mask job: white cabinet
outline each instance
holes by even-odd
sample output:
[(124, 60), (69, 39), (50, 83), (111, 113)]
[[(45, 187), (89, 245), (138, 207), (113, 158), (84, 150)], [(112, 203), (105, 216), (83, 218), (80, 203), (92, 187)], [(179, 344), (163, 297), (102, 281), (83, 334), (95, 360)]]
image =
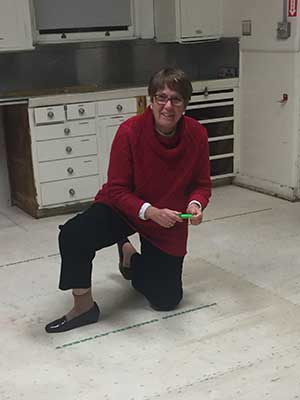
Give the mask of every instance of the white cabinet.
[(95, 119), (96, 113), (96, 102), (85, 102), (83, 103), (65, 104), (29, 109), (29, 118), (31, 131), (33, 168), (37, 195), (38, 215), (43, 213), (43, 209), (78, 204), (92, 200), (99, 188), (99, 161)]
[(197, 82), (193, 84), (193, 93), (189, 104), (186, 110), (186, 115), (196, 119), (207, 129), (209, 146), (210, 158), (211, 176), (212, 180), (219, 180), (225, 178), (231, 178), (235, 176), (238, 169), (238, 98), (238, 89), (234, 83), (227, 85), (224, 80), (224, 85), (220, 85), (215, 87), (206, 86)]
[(1, 0), (0, 5), (0, 52), (7, 51), (12, 51), (33, 49), (32, 42), (32, 37), (30, 17), (29, 6), (28, 0)]
[(222, 0), (154, 0), (155, 27), (156, 37), (157, 41), (164, 42), (171, 42), (173, 41), (184, 42), (218, 39), (222, 33)]
[(33, 168), (37, 193), (38, 209), (42, 209), (69, 205), (92, 200), (99, 187), (99, 176), (98, 149), (95, 120), (96, 112), (96, 102), (83, 102), (85, 103), (66, 104), (35, 108), (29, 110), (29, 118), (31, 130)]
[(4, 110), (5, 129), (12, 202), (33, 216), (39, 217), (80, 210), (93, 200), (101, 185), (106, 180), (111, 144), (115, 134), (121, 122), (142, 109), (143, 104), (141, 100), (144, 96), (119, 98), (122, 94), (121, 90), (116, 93), (111, 93), (106, 96), (102, 93), (80, 94), (76, 95), (33, 99), (33, 103), (28, 106), (24, 104), (8, 105)]

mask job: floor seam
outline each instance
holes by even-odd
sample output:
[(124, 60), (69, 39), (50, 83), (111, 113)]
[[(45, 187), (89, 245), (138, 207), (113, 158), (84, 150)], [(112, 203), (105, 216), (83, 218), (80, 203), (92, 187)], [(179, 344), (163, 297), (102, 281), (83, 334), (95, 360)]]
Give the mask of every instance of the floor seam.
[(204, 220), (202, 223), (210, 222), (220, 220), (227, 219), (244, 216), (246, 215), (259, 213), (261, 212), (270, 211), (274, 209), (272, 208), (266, 208), (264, 209), (251, 211), (235, 214), (229, 215), (231, 216), (226, 216), (209, 219)]
[(55, 254), (51, 254), (44, 256), (36, 257), (28, 259), (22, 260), (17, 261), (5, 264), (0, 265), (0, 269), (7, 267), (11, 267), (16, 265), (25, 264), (29, 262), (39, 260), (48, 258), (52, 257), (59, 256), (59, 253), (53, 253)]

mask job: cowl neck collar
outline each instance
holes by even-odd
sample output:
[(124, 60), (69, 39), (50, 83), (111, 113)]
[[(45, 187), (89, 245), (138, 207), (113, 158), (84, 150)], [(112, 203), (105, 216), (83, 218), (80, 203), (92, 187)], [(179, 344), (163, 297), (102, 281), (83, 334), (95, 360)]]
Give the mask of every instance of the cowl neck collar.
[(175, 158), (180, 157), (184, 147), (183, 133), (185, 124), (183, 116), (179, 121), (176, 126), (176, 130), (175, 134), (170, 137), (165, 136), (161, 135), (156, 131), (155, 127), (155, 123), (153, 113), (149, 106), (144, 113), (146, 130), (142, 133), (147, 135), (147, 141), (152, 150), (161, 157), (168, 158)]

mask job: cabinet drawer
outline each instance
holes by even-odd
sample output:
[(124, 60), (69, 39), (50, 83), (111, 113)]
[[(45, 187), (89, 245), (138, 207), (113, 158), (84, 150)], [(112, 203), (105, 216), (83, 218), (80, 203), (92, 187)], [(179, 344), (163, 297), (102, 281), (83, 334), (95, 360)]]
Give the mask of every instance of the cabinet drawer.
[(210, 162), (211, 172), (211, 176), (215, 176), (222, 175), (230, 174), (234, 172), (234, 160), (232, 156), (230, 157), (223, 158), (212, 160)]
[(233, 117), (234, 114), (233, 105), (228, 105), (226, 106), (217, 106), (211, 107), (213, 106), (207, 107), (197, 108), (191, 109), (187, 109), (186, 114), (187, 115), (198, 120), (205, 120), (223, 118), (229, 117)]
[(34, 113), (35, 121), (36, 124), (44, 124), (61, 122), (65, 121), (65, 113), (64, 106), (60, 105), (61, 106), (40, 107), (34, 109)]
[(208, 138), (218, 137), (222, 136), (233, 135), (234, 131), (234, 121), (232, 120), (230, 121), (225, 121), (202, 124), (206, 127), (208, 134)]
[(98, 161), (96, 156), (92, 156), (88, 157), (72, 158), (66, 160), (50, 161), (39, 163), (39, 179), (41, 183), (71, 178), (75, 178), (85, 176), (94, 175), (98, 174)]
[(98, 112), (99, 116), (106, 115), (122, 114), (131, 113), (136, 113), (137, 111), (137, 103), (136, 98), (127, 98), (125, 99), (110, 100), (100, 101), (98, 103)]
[(95, 117), (95, 103), (91, 102), (86, 103), (70, 104), (66, 105), (66, 111), (67, 119), (70, 120), (85, 118), (91, 118)]
[(46, 125), (35, 127), (33, 132), (36, 140), (39, 141), (69, 137), (84, 135), (90, 135), (96, 133), (96, 120), (83, 120), (81, 121), (67, 122), (60, 124), (50, 125)]
[(46, 206), (64, 203), (70, 203), (79, 201), (90, 200), (94, 198), (96, 194), (99, 189), (99, 181), (98, 176), (89, 176), (80, 178), (64, 180), (61, 181), (44, 183), (40, 185), (41, 189), (41, 193), (42, 205)]
[(70, 138), (68, 139), (52, 140), (40, 142), (37, 143), (37, 153), (38, 161), (46, 161), (62, 159), (88, 155), (97, 155), (97, 142), (96, 137), (94, 134), (93, 136), (79, 137)]
[(228, 140), (223, 140), (213, 141), (209, 142), (209, 152), (210, 156), (222, 155), (223, 154), (233, 153), (234, 149), (234, 140), (232, 139), (226, 139)]

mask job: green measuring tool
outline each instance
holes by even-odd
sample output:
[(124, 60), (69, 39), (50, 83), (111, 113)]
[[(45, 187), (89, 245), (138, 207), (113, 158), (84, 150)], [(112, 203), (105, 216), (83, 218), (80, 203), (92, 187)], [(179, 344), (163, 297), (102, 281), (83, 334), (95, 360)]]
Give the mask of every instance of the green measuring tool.
[(179, 217), (183, 219), (188, 219), (193, 217), (193, 214), (185, 213), (187, 214), (183, 213), (178, 215), (180, 216)]

